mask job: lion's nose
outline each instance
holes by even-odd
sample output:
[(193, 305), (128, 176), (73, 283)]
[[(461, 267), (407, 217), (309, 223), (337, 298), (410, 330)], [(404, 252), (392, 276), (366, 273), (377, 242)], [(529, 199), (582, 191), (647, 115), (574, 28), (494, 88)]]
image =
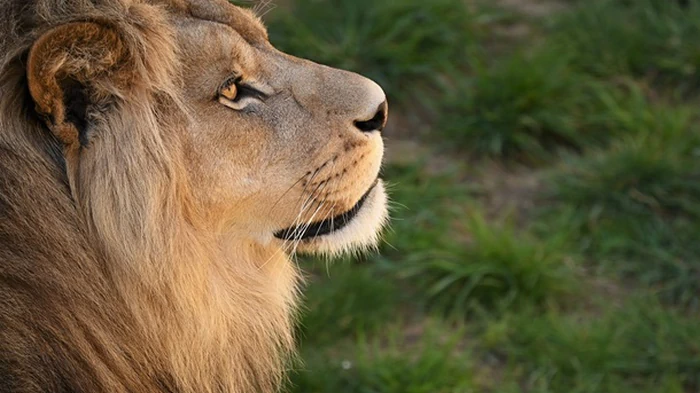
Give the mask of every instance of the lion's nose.
[(386, 100), (380, 104), (375, 113), (373, 117), (367, 120), (358, 120), (354, 122), (355, 127), (364, 132), (370, 132), (377, 131), (381, 132), (385, 127), (388, 119), (388, 104)]

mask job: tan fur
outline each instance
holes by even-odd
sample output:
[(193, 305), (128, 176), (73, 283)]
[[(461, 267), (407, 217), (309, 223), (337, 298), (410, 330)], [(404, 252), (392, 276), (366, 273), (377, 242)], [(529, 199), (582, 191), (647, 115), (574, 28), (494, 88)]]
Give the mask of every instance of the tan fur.
[[(380, 87), (365, 78), (279, 53), (268, 42), (264, 26), (249, 12), (228, 4), (226, 0), (0, 0), (0, 195), (0, 392), (274, 392), (279, 388), (293, 351), (293, 321), (300, 275), (288, 256), (297, 250), (330, 253), (371, 246), (386, 217), (386, 200), (381, 182), (374, 186), (384, 150), (379, 132), (360, 132), (355, 122), (371, 120), (385, 99)], [(364, 194), (368, 200), (348, 227), (302, 241), (283, 241), (274, 236), (286, 228), (310, 225), (349, 211)], [(233, 102), (217, 97), (217, 90), (233, 75), (267, 95), (264, 99)]]

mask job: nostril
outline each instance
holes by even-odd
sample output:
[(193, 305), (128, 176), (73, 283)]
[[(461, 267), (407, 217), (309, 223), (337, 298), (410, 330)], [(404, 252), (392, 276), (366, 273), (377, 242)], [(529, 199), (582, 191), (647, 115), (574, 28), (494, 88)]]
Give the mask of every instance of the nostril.
[(387, 122), (388, 114), (388, 106), (385, 100), (378, 108), (376, 113), (372, 119), (364, 121), (355, 121), (354, 125), (360, 130), (364, 132), (381, 131), (383, 130)]

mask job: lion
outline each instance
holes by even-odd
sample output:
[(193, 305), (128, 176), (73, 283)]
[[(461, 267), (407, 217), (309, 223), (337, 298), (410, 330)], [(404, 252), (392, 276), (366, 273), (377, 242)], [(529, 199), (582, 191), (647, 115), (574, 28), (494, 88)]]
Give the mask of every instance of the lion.
[(278, 392), (294, 357), (294, 324), (302, 275), (293, 260), (296, 252), (332, 255), (375, 246), (387, 218), (387, 194), (379, 175), (383, 157), (382, 133), (388, 118), (387, 96), (376, 83), (357, 74), (316, 64), (278, 51), (270, 44), (264, 24), (250, 11), (221, 0), (0, 0), (2, 23), (0, 27), (0, 391), (82, 393), (121, 392)]

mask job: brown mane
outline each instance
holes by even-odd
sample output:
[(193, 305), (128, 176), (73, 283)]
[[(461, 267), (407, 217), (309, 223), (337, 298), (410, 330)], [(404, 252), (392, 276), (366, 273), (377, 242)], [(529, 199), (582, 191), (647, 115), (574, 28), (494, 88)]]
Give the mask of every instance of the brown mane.
[[(277, 291), (274, 273), (286, 268), (286, 257), (228, 238), (234, 249), (223, 249), (216, 228), (202, 228), (201, 215), (189, 200), (191, 193), (182, 167), (185, 150), (166, 131), (187, 122), (189, 116), (179, 103), (178, 56), (167, 19), (169, 12), (194, 12), (180, 2), (160, 1), (161, 5), (128, 0), (98, 1), (0, 0), (0, 129), (0, 392), (273, 392), (279, 386), (293, 343), (291, 323), (295, 300), (294, 282), (287, 291)], [(121, 77), (103, 89), (128, 98), (104, 103), (117, 108), (91, 120), (103, 139), (98, 151), (76, 149), (68, 153), (82, 156), (80, 167), (67, 169), (61, 143), (46, 127), (31, 98), (26, 75), (27, 59), (33, 43), (48, 29), (72, 21), (101, 21), (119, 28), (128, 58), (118, 67)], [(252, 262), (266, 259), (267, 272)], [(257, 31), (245, 32), (254, 40)]]

